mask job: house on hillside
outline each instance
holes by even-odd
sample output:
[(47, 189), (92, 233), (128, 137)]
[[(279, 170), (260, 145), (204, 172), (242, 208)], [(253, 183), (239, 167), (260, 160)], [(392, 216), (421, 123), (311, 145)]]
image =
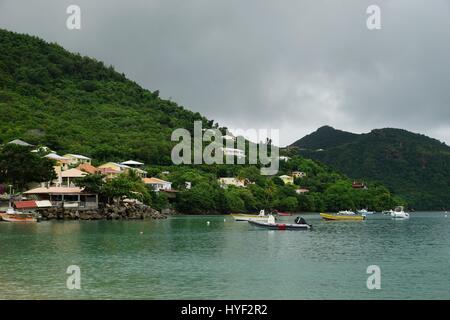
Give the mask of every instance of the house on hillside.
[(153, 177), (149, 178), (144, 178), (141, 180), (145, 183), (144, 184), (150, 187), (155, 191), (167, 191), (172, 190), (172, 182), (167, 181)]
[(73, 180), (71, 181), (75, 180), (73, 179), (82, 178), (89, 174), (85, 172), (77, 169), (75, 168), (71, 168), (73, 169), (66, 170), (61, 172), (60, 176), (61, 178), (61, 185), (65, 185), (68, 187), (75, 186), (74, 184), (69, 181)]
[(306, 188), (300, 188), (295, 190), (297, 194), (304, 194), (309, 192), (310, 190)]
[(13, 144), (22, 146), (27, 147), (32, 147), (33, 145), (28, 143), (24, 141), (19, 139), (14, 139), (16, 140), (13, 140), (7, 143), (9, 144)]
[(101, 170), (107, 168), (111, 169), (120, 173), (126, 173), (132, 170), (136, 173), (137, 173), (139, 177), (143, 178), (147, 176), (147, 172), (139, 168), (132, 167), (128, 165), (122, 164), (123, 163), (108, 162), (97, 167)]
[(306, 177), (307, 174), (305, 172), (299, 171), (293, 171), (291, 175), (295, 178), (301, 178)]
[(287, 156), (280, 156), (278, 157), (279, 161), (283, 161), (286, 162), (290, 160), (291, 158)]
[(284, 183), (285, 184), (294, 184), (294, 178), (292, 176), (286, 175), (281, 175), (283, 176), (279, 176), (279, 177)]
[(364, 182), (357, 181), (353, 181), (352, 186), (352, 188), (357, 189), (367, 189), (367, 187), (364, 183)]
[(38, 187), (24, 192), (24, 195), (29, 196), (34, 196), (41, 200), (47, 200), (51, 203), (52, 207), (60, 207), (78, 209), (82, 210), (85, 209), (98, 209), (98, 195), (94, 193), (84, 192), (82, 188), (76, 187)]
[(220, 148), (225, 156), (235, 156), (239, 158), (245, 158), (245, 151), (240, 149), (230, 148), (222, 147)]
[(132, 160), (127, 160), (129, 161), (121, 162), (120, 165), (123, 165), (134, 168), (142, 168), (144, 165), (144, 163)]
[(98, 165), (98, 169), (108, 168), (111, 169), (116, 170), (114, 171), (124, 172), (130, 168), (131, 167), (125, 166), (127, 165), (122, 165), (118, 163), (112, 162), (108, 162), (103, 164), (99, 166)]
[(47, 154), (52, 153), (56, 153), (56, 152), (52, 150), (48, 147), (44, 146), (40, 146), (30, 152), (35, 153), (43, 153)]
[(70, 162), (70, 159), (61, 156), (55, 153), (50, 153), (44, 156), (44, 157), (54, 161), (56, 162), (56, 166), (60, 167), (62, 171), (63, 170), (67, 170)]
[(88, 163), (82, 163), (84, 164), (80, 164), (76, 169), (80, 170), (81, 171), (85, 172), (89, 174), (93, 174), (100, 173), (99, 169), (92, 165)]
[(91, 158), (82, 155), (76, 154), (67, 154), (62, 157), (64, 157), (69, 159), (69, 164), (72, 165), (87, 163), (91, 164)]
[(245, 187), (246, 185), (245, 180), (236, 178), (234, 177), (221, 177), (223, 178), (219, 178), (218, 181), (219, 185), (223, 188), (227, 188), (228, 186)]
[(122, 172), (111, 168), (105, 167), (107, 168), (97, 168), (98, 172), (102, 175), (105, 176), (105, 179), (109, 180), (114, 178), (121, 174)]

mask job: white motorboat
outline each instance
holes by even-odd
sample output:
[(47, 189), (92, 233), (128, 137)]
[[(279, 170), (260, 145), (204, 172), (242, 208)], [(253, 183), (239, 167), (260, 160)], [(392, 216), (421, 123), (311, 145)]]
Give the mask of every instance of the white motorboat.
[(391, 208), (390, 210), (386, 210), (382, 211), (383, 214), (388, 215), (390, 215), (394, 212)]
[(402, 219), (408, 219), (410, 217), (409, 213), (405, 212), (403, 206), (399, 206), (398, 208), (397, 206), (391, 214), (392, 219), (393, 218)]
[(231, 214), (231, 215), (235, 220), (236, 221), (251, 221), (249, 220), (263, 222), (268, 222), (269, 217), (270, 216), (265, 214), (265, 210), (261, 210), (259, 214), (258, 215), (254, 214)]
[(342, 210), (337, 213), (340, 215), (355, 215), (355, 212), (354, 212), (350, 210)]
[(369, 211), (366, 209), (362, 209), (357, 211), (359, 213), (357, 214), (366, 215), (374, 214), (374, 213), (373, 211)]

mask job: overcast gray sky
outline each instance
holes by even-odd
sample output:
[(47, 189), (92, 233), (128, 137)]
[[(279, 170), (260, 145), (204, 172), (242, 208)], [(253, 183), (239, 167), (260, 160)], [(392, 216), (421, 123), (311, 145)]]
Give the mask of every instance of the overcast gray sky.
[[(289, 144), (325, 124), (352, 132), (367, 132), (374, 128), (395, 127), (426, 134), (450, 144), (450, 0), (349, 0), (343, 1), (303, 0), (128, 0), (0, 0), (0, 27), (17, 32), (32, 34), (61, 45), (71, 51), (94, 57), (109, 64), (150, 90), (160, 90), (161, 95), (217, 121), (224, 126), (239, 128), (280, 128), (280, 145)], [(81, 30), (67, 30), (66, 25), (66, 9), (72, 3), (81, 7)], [(368, 30), (366, 26), (366, 9), (372, 3), (381, 7), (381, 30)]]

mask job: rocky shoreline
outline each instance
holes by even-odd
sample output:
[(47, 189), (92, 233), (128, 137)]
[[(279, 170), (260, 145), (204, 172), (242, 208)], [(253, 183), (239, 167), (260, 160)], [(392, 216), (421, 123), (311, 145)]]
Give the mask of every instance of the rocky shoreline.
[(131, 220), (154, 219), (164, 219), (168, 216), (146, 205), (136, 205), (124, 204), (122, 205), (107, 205), (104, 207), (97, 209), (91, 209), (83, 210), (63, 208), (57, 208), (41, 209), (37, 211), (42, 220)]

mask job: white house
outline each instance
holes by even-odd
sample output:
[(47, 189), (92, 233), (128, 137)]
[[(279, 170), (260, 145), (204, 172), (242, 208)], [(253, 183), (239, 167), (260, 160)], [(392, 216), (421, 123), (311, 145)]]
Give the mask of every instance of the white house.
[(144, 183), (145, 184), (153, 188), (154, 191), (167, 190), (172, 190), (171, 185), (173, 183), (164, 180), (152, 177), (150, 178), (143, 178), (142, 180)]
[(127, 160), (129, 161), (121, 162), (120, 165), (130, 166), (129, 167), (139, 168), (143, 166), (145, 164), (137, 161), (131, 160)]
[(300, 189), (296, 189), (296, 193), (299, 194), (304, 194), (309, 192), (310, 190), (306, 188), (298, 188)]
[(69, 159), (69, 164), (73, 165), (76, 164), (80, 164), (87, 163), (91, 164), (91, 158), (82, 155), (76, 154), (65, 154), (67, 155), (62, 156)]
[(291, 159), (290, 157), (286, 156), (280, 156), (278, 157), (280, 161), (282, 161), (286, 162)]
[(10, 144), (14, 144), (22, 146), (29, 147), (34, 146), (24, 141), (19, 139), (14, 139), (16, 140), (13, 140), (7, 143)]
[(245, 156), (245, 151), (243, 150), (232, 148), (227, 148), (222, 147), (221, 150), (222, 150), (224, 155), (227, 156), (235, 156), (240, 158), (244, 158)]
[(241, 180), (237, 178), (233, 177), (223, 177), (218, 179), (218, 182), (222, 188), (226, 188), (227, 186), (232, 185), (238, 187), (245, 187), (245, 180)]

